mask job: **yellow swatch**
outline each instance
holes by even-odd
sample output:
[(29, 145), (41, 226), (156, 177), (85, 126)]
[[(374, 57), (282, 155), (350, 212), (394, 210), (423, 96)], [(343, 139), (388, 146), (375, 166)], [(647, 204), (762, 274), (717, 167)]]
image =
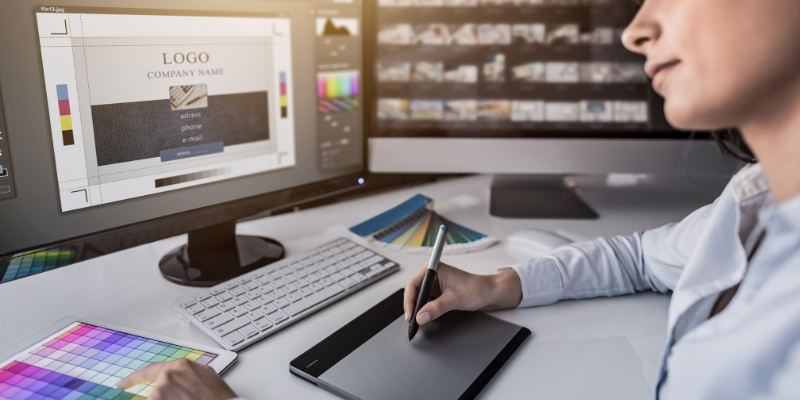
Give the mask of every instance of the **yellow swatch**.
[(72, 130), (72, 124), (71, 115), (64, 115), (60, 117), (61, 121), (62, 132), (63, 131)]

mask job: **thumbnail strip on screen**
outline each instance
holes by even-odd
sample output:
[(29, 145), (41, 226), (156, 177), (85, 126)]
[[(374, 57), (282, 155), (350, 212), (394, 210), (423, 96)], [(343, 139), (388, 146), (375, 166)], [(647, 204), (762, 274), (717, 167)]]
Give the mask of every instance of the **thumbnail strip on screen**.
[(269, 171), (293, 167), (296, 161), (293, 111), (287, 99), (292, 99), (292, 80), (290, 18), (281, 14), (262, 16), (202, 16), (160, 15), (156, 9), (128, 15), (129, 10), (39, 7), (36, 14), (61, 205), (63, 212)]

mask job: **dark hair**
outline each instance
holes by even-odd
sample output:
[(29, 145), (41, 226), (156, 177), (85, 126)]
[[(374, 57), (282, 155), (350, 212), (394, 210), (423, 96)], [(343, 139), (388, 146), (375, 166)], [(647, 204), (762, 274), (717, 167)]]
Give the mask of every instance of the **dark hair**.
[(754, 154), (744, 139), (740, 131), (734, 128), (718, 130), (711, 132), (711, 136), (719, 147), (722, 154), (733, 159), (747, 163), (754, 163), (758, 162)]

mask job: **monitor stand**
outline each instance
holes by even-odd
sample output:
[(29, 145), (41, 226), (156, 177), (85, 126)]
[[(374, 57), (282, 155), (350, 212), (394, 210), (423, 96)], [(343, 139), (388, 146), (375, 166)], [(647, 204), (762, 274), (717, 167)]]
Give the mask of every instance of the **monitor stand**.
[(282, 259), (285, 253), (284, 248), (280, 243), (272, 239), (252, 236), (235, 235), (236, 220), (189, 232), (188, 243), (169, 252), (161, 259), (159, 266), (162, 276), (171, 282), (185, 286), (206, 287), (213, 286)]
[(564, 185), (564, 175), (495, 175), (491, 188), (490, 207), (490, 215), (503, 218), (536, 219), (597, 219), (599, 215), (576, 194), (575, 190)]

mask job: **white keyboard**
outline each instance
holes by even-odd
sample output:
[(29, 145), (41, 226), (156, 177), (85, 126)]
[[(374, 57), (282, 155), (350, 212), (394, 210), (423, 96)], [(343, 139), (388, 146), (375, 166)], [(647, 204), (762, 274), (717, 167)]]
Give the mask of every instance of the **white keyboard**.
[(318, 247), (303, 254), (287, 258), (213, 287), (208, 292), (194, 298), (181, 300), (173, 305), (183, 317), (208, 334), (226, 350), (237, 351), (276, 332), (342, 298), (398, 270), (400, 265), (349, 240), (342, 238)]

